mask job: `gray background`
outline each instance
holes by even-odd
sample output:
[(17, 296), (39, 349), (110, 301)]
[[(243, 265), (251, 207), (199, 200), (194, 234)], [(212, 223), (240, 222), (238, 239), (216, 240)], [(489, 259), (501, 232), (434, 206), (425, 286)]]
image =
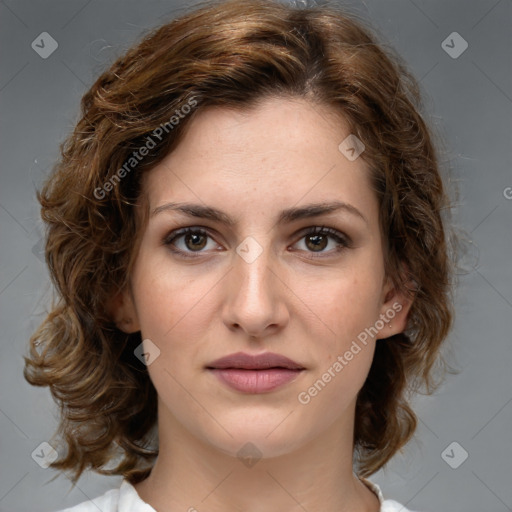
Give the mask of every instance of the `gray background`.
[[(512, 1), (508, 0), (468, 1), (425, 0), (356, 0), (344, 4), (371, 21), (383, 38), (403, 56), (422, 84), (428, 116), (445, 148), (443, 160), (459, 190), (453, 223), (467, 232), (456, 297), (457, 320), (447, 346), (449, 360), (461, 373), (449, 377), (433, 397), (418, 397), (415, 402), (420, 421), (415, 440), (383, 470), (371, 478), (383, 487), (385, 494), (421, 511), (501, 512), (512, 509), (512, 383), (510, 368), (512, 361), (512, 273), (510, 269), (512, 239), (511, 113), (512, 109), (511, 42)], [(0, 511), (51, 511), (81, 502), (119, 484), (120, 479), (87, 474), (71, 492), (68, 479), (44, 468), (40, 468), (30, 454), (53, 434), (57, 424), (57, 410), (47, 389), (33, 388), (22, 379), (23, 359), (28, 339), (49, 302), (49, 280), (40, 253), (41, 226), (34, 192), (58, 155), (58, 146), (77, 119), (79, 100), (96, 75), (148, 29), (166, 21), (180, 11), (175, 1), (53, 0), (49, 1), (5, 0), (0, 2), (0, 41), (1, 175), (0, 202), (1, 252), (0, 299), (1, 324), (0, 419), (1, 444)], [(58, 49), (46, 59), (41, 58), (30, 45), (45, 30), (58, 42)], [(458, 32), (470, 46), (457, 58), (452, 58), (441, 45), (452, 32)], [(454, 51), (461, 49), (460, 41), (453, 40)], [(463, 460), (464, 451), (470, 455), (458, 468), (452, 469)], [(459, 444), (444, 451), (454, 440)]]

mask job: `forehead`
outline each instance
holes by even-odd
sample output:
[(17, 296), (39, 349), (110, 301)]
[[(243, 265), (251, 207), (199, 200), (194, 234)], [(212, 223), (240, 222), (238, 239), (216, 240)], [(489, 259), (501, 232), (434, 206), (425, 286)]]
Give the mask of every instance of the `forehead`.
[(351, 162), (339, 149), (340, 143), (350, 135), (349, 125), (343, 117), (324, 106), (316, 105), (301, 99), (274, 99), (267, 100), (248, 110), (237, 110), (218, 107), (209, 107), (199, 111), (191, 122), (178, 146), (146, 176), (144, 187), (152, 210), (166, 202), (175, 200), (199, 202), (225, 209), (229, 207), (241, 213), (254, 214), (277, 207), (292, 206), (302, 203), (338, 200), (350, 203), (371, 215), (376, 212), (376, 200), (370, 183), (368, 166), (361, 157)]
[(235, 160), (241, 156), (248, 162), (263, 158), (265, 162), (275, 160), (285, 160), (287, 151), (298, 155), (308, 152), (313, 158), (316, 153), (321, 153), (325, 143), (338, 145), (337, 141), (344, 133), (349, 134), (348, 124), (341, 114), (323, 105), (314, 104), (304, 99), (292, 98), (268, 98), (247, 109), (239, 109), (220, 107), (207, 107), (198, 113), (189, 125), (184, 138), (172, 154), (170, 160), (206, 159), (210, 156), (215, 156), (215, 160)]

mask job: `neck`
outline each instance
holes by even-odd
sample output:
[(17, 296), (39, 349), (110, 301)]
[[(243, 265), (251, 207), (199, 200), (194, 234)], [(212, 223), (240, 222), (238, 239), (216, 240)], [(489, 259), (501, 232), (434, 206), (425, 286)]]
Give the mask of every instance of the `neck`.
[(173, 512), (178, 509), (193, 512), (206, 509), (210, 512), (227, 512), (243, 510), (247, 512), (266, 512), (270, 510), (289, 512), (319, 511), (326, 512), (379, 512), (380, 506), (377, 498), (352, 472), (352, 418), (344, 424), (334, 423), (320, 438), (316, 438), (282, 455), (269, 458), (259, 456), (254, 444), (241, 442), (240, 447), (246, 446), (239, 457), (221, 451), (205, 439), (198, 438), (180, 424), (159, 403), (159, 456), (149, 477), (135, 487), (141, 499), (149, 504), (158, 512)]

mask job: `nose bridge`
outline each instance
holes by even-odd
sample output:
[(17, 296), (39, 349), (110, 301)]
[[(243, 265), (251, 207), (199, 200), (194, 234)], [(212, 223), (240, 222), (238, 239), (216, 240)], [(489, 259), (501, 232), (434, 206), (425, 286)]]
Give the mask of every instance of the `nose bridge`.
[(237, 248), (233, 264), (240, 294), (239, 299), (250, 302), (265, 301), (271, 299), (270, 279), (272, 259), (268, 238), (259, 237), (259, 242), (253, 237), (247, 237)]
[(269, 237), (260, 236), (257, 241), (254, 237), (247, 237), (237, 248), (233, 256), (233, 269), (230, 273), (228, 291), (227, 306), (224, 320), (231, 328), (235, 326), (240, 328), (252, 336), (261, 336), (267, 328), (271, 326), (275, 327), (283, 324), (287, 317), (285, 306), (280, 295), (279, 281), (275, 274), (277, 270), (276, 260), (272, 254)]

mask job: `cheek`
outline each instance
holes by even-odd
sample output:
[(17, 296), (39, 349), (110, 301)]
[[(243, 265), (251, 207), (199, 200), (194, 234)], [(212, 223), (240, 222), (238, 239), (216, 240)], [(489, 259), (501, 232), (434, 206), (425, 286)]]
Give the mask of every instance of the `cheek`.
[(318, 328), (326, 332), (330, 341), (329, 346), (332, 350), (341, 350), (348, 345), (362, 332), (367, 328), (375, 324), (380, 310), (380, 295), (381, 289), (376, 285), (380, 280), (380, 276), (341, 275), (317, 284), (312, 288), (308, 288), (308, 299), (306, 303), (315, 314), (317, 319)]
[(305, 407), (304, 411), (314, 416), (321, 415), (326, 423), (331, 423), (347, 410), (364, 384), (372, 363), (375, 346), (375, 339), (368, 335), (366, 329), (374, 325), (379, 314), (379, 290), (374, 284), (377, 279), (347, 278), (332, 279), (322, 287), (315, 288), (309, 296), (309, 304), (318, 314), (310, 323), (311, 339), (315, 339), (315, 366), (312, 370), (311, 378), (307, 380), (298, 398), (300, 403)]
[(374, 325), (379, 316), (380, 308), (380, 288), (375, 284), (379, 282), (380, 276), (372, 273), (372, 275), (345, 275), (323, 282), (324, 286), (315, 286), (310, 295), (309, 303), (318, 316), (311, 323), (311, 339), (317, 340), (315, 351), (316, 364), (304, 396), (305, 402), (309, 399), (316, 404), (308, 410), (328, 408), (327, 414), (332, 420), (354, 400), (365, 381), (372, 363), (375, 346), (375, 338), (369, 335), (367, 329)]
[(202, 273), (197, 267), (190, 267), (194, 270), (185, 270), (177, 268), (164, 255), (156, 257), (146, 254), (141, 254), (133, 273), (133, 291), (136, 298), (137, 312), (143, 336), (160, 340), (160, 343), (168, 343), (170, 339), (177, 342), (193, 342), (202, 325), (207, 321), (205, 313), (212, 295), (214, 295), (216, 280), (212, 274), (207, 272)]

